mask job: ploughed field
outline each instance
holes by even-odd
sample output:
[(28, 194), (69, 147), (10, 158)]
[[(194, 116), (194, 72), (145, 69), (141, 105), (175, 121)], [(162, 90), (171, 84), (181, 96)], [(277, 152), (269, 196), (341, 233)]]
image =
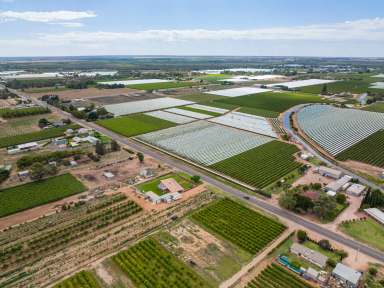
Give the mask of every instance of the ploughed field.
[(130, 137), (159, 130), (175, 126), (175, 124), (169, 121), (153, 117), (148, 115), (142, 114), (135, 114), (133, 115), (120, 117), (109, 119), (97, 121), (97, 125), (98, 124), (112, 131), (125, 136)]
[(263, 188), (281, 178), (295, 169), (299, 168), (301, 164), (295, 161), (293, 154), (299, 151), (296, 146), (277, 141), (273, 141), (263, 145), (209, 166), (211, 168), (256, 188)]
[(218, 201), (198, 211), (192, 215), (192, 218), (210, 231), (212, 231), (246, 251), (252, 254), (256, 254), (282, 233), (286, 227), (282, 224), (273, 219), (267, 217), (236, 202), (227, 198)]
[(269, 266), (265, 269), (256, 277), (247, 284), (246, 288), (309, 288), (314, 287), (309, 284), (305, 282), (297, 276), (278, 265), (273, 263), (273, 264)]
[(48, 178), (38, 181), (28, 183), (0, 190), (0, 217), (1, 217), (28, 209), (51, 202), (59, 200), (85, 191), (86, 189), (84, 185), (73, 176), (70, 173)]
[(193, 287), (211, 287), (208, 283), (195, 272), (179, 260), (164, 248), (163, 246), (153, 239), (149, 238), (138, 243), (113, 257), (114, 261), (129, 278), (134, 283), (136, 287)]

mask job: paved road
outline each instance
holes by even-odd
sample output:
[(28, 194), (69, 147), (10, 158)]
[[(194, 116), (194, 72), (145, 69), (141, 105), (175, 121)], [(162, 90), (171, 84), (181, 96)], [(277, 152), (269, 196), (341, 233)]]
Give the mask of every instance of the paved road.
[(383, 187), (378, 185), (375, 183), (366, 179), (366, 178), (360, 176), (349, 170), (339, 166), (332, 160), (325, 157), (316, 150), (309, 144), (303, 139), (292, 129), (290, 121), (290, 114), (297, 112), (306, 105), (299, 105), (294, 107), (293, 107), (284, 113), (283, 118), (283, 125), (285, 129), (286, 129), (296, 142), (301, 144), (308, 151), (313, 155), (314, 155), (319, 159), (331, 167), (337, 169), (341, 171), (345, 174), (347, 174), (359, 180), (359, 182), (375, 189), (383, 190)]
[(80, 120), (61, 110), (50, 106), (50, 109), (57, 111), (62, 117), (69, 118), (74, 122), (88, 128), (92, 128), (100, 132), (121, 143), (129, 146), (136, 150), (140, 151), (159, 161), (174, 167), (191, 175), (199, 175), (206, 182), (221, 189), (225, 192), (229, 193), (240, 199), (247, 199), (248, 202), (260, 208), (281, 218), (286, 219), (299, 225), (308, 230), (313, 231), (331, 240), (336, 241), (382, 262), (384, 262), (384, 253), (369, 247), (356, 241), (352, 240), (319, 225), (304, 219), (291, 212), (272, 205), (265, 201), (228, 185), (205, 174), (200, 170), (184, 162), (159, 151), (151, 148), (143, 144), (139, 143), (110, 131), (91, 122)]

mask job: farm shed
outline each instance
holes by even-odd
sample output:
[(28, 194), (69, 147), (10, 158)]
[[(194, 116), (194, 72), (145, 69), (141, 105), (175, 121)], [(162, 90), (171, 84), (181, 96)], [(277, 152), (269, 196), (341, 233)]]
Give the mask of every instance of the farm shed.
[(348, 183), (352, 180), (352, 177), (347, 175), (346, 175), (341, 178), (328, 184), (324, 189), (328, 192), (328, 191), (332, 191), (336, 193), (344, 189)]
[(351, 186), (347, 188), (346, 193), (353, 196), (359, 196), (366, 190), (366, 186), (359, 184), (352, 184)]
[(369, 209), (364, 209), (365, 212), (374, 219), (380, 223), (384, 225), (384, 212), (377, 208), (367, 208)]
[(298, 256), (302, 257), (311, 263), (323, 269), (326, 265), (328, 259), (329, 258), (318, 252), (308, 248), (300, 244), (296, 243), (292, 244), (292, 245), (290, 249), (291, 253), (298, 255)]
[(324, 166), (319, 166), (317, 172), (323, 176), (332, 178), (337, 179), (338, 179), (343, 176), (343, 173), (341, 171)]
[(353, 288), (358, 287), (359, 282), (362, 275), (362, 273), (351, 268), (341, 263), (338, 263), (332, 272), (332, 276), (337, 279), (343, 282), (345, 286), (349, 288)]

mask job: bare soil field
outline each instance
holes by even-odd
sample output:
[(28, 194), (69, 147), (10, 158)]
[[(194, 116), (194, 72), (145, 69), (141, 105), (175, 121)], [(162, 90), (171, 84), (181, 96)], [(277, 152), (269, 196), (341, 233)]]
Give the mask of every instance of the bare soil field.
[(111, 104), (115, 104), (127, 102), (131, 102), (136, 101), (153, 99), (161, 97), (161, 95), (143, 92), (136, 92), (138, 93), (133, 93), (117, 95), (101, 96), (88, 98), (87, 100), (94, 102), (98, 104), (102, 104), (106, 105)]
[(349, 160), (347, 161), (341, 163), (343, 163), (347, 166), (355, 170), (362, 171), (360, 172), (366, 173), (371, 175), (375, 175), (377, 177), (382, 173), (383, 169), (375, 166), (370, 165), (365, 163)]
[(0, 108), (8, 108), (16, 105), (17, 103), (16, 99), (14, 98), (10, 98), (6, 99), (0, 99)]
[(315, 167), (313, 167), (311, 166), (306, 173), (302, 177), (295, 181), (292, 185), (294, 187), (296, 187), (300, 185), (308, 185), (312, 183), (320, 183), (324, 185), (326, 185), (333, 181), (333, 179), (326, 177), (323, 176), (315, 172)]
[(31, 93), (30, 95), (34, 97), (35, 98), (39, 98), (44, 95), (51, 94), (58, 95), (61, 99), (66, 100), (71, 100), (81, 98), (85, 98), (105, 96), (111, 96), (122, 95), (132, 93), (138, 93), (138, 91), (130, 88), (105, 89), (92, 88), (88, 88), (86, 89), (77, 89), (61, 91), (57, 91), (53, 90), (49, 92), (39, 93)]

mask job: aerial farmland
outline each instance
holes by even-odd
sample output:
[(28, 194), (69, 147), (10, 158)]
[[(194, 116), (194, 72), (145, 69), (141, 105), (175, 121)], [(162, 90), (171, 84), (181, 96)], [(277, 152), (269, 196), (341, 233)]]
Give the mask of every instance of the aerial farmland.
[[(320, 74), (311, 69), (270, 64), (242, 67), (241, 63), (223, 68), (204, 61), (211, 69), (191, 69), (188, 56), (173, 70), (166, 66), (148, 70), (140, 58), (135, 69), (119, 68), (125, 61), (108, 65), (109, 69), (88, 69), (35, 73), (14, 67), (13, 78), (3, 77), (5, 96), (0, 101), (0, 231), (0, 287), (239, 287), (317, 287), (340, 282), (337, 274), (349, 269), (356, 272), (359, 284), (379, 280), (384, 271), (381, 255), (383, 237), (379, 215), (384, 206), (383, 183), (383, 121), (381, 90), (372, 84), (380, 81), (380, 73), (363, 72), (358, 79), (354, 72)], [(376, 275), (369, 274), (373, 267), (378, 270)]]

